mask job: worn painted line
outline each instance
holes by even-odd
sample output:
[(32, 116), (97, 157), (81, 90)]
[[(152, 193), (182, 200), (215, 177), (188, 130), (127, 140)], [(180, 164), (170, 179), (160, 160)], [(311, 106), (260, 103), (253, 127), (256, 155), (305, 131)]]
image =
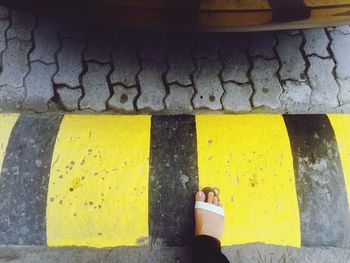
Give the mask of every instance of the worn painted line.
[(347, 191), (348, 203), (350, 203), (350, 115), (338, 114), (336, 115), (327, 115), (330, 121), (333, 128), (335, 134), (338, 147), (341, 161), (344, 175), (345, 182)]
[(293, 169), (293, 161), (287, 133), (282, 117), (275, 115), (232, 115), (210, 116), (201, 115), (196, 116), (199, 176), (200, 187), (208, 186), (217, 187), (220, 191), (220, 198), (225, 208), (225, 223), (222, 241), (223, 246), (253, 242), (261, 242), (281, 245), (300, 246), (300, 223)]
[(5, 156), (6, 151), (11, 132), (19, 116), (19, 114), (0, 114), (0, 163), (0, 169), (2, 166), (3, 160)]
[(51, 158), (55, 140), (61, 119), (62, 118), (58, 116), (21, 115), (18, 119), (12, 131), (3, 163), (0, 179), (0, 244), (33, 245), (46, 245), (46, 226), (45, 222), (47, 189), (49, 178)]
[(48, 193), (46, 222), (47, 226), (47, 241), (49, 246), (70, 246), (68, 245), (99, 247), (126, 246), (143, 245), (148, 243), (148, 183), (150, 135), (150, 116), (90, 116), (66, 115), (63, 120), (58, 134), (51, 166), (51, 174)]
[(333, 129), (326, 115), (286, 115), (284, 118), (288, 130), (294, 161), (294, 168), (300, 213), (302, 240), (302, 246), (321, 246), (344, 247), (349, 246), (350, 234), (350, 216), (348, 206), (347, 194), (343, 174), (338, 148)]
[(195, 116), (152, 116), (150, 167), (149, 205), (150, 213), (150, 235), (154, 242), (159, 242), (164, 243), (169, 246), (181, 246), (190, 244), (194, 235), (193, 209), (194, 205), (194, 195), (198, 188), (198, 179), (197, 158)]

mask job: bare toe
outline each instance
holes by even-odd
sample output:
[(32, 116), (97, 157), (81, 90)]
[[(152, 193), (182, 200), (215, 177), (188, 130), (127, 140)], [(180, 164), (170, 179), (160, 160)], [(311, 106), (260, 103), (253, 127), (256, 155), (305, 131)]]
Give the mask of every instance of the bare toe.
[(195, 200), (198, 201), (205, 201), (205, 196), (204, 192), (200, 191), (198, 191), (195, 196)]
[(213, 192), (209, 192), (208, 194), (208, 198), (207, 202), (211, 204), (213, 203), (214, 195), (214, 193)]
[(213, 201), (213, 205), (218, 205), (219, 202), (218, 197), (214, 196)]

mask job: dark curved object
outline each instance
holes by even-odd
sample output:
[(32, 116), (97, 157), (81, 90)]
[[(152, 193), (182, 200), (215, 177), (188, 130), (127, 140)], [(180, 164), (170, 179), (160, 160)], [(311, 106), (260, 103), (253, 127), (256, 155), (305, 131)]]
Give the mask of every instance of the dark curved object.
[(82, 20), (90, 23), (124, 27), (159, 29), (171, 29), (191, 31), (256, 31), (305, 28), (328, 26), (334, 26), (350, 24), (350, 0), (335, 0), (326, 4), (308, 0), (255, 0), (247, 1), (205, 0), (130, 0), (0, 0), (0, 4), (14, 8), (40, 13), (58, 16), (62, 18), (74, 20)]

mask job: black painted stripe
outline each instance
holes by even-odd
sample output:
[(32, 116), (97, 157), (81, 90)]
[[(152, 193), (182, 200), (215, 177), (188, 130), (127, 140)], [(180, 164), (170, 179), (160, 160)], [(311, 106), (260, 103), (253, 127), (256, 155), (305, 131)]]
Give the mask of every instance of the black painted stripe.
[(47, 116), (21, 115), (17, 121), (12, 131), (4, 159), (0, 180), (0, 244), (27, 245), (46, 245), (46, 224), (45, 220), (48, 185), (52, 154), (61, 119), (59, 116)]
[(196, 137), (195, 116), (152, 116), (151, 134), (150, 165), (149, 198), (149, 229), (152, 242), (159, 242), (171, 246), (181, 246), (190, 244), (193, 238), (194, 230), (193, 210), (194, 204), (194, 194), (198, 189), (198, 178), (197, 155)]
[(349, 247), (350, 243), (350, 218), (347, 194), (338, 148), (333, 129), (327, 116), (323, 115), (285, 115), (284, 118), (290, 138), (290, 142), (293, 155), (295, 173), (301, 224), (301, 237), (303, 246), (316, 246)]
[(307, 19), (311, 17), (311, 12), (310, 8), (305, 5), (304, 0), (268, 0), (268, 1), (270, 5), (273, 10), (273, 16), (272, 21), (275, 22), (286, 22), (302, 20)]

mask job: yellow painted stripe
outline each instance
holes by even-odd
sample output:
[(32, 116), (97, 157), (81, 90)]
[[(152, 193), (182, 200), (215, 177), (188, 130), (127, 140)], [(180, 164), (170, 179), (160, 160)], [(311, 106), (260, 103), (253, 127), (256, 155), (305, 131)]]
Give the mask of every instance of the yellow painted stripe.
[(0, 164), (0, 168), (2, 168), (2, 165), (4, 157), (5, 156), (8, 143), (11, 133), (12, 130), (19, 116), (19, 114), (1, 114), (0, 117)]
[(293, 167), (293, 163), (288, 134), (282, 117), (275, 115), (237, 115), (207, 116), (196, 116), (199, 176), (200, 187), (210, 186), (219, 188), (221, 200), (225, 208), (225, 226), (222, 241), (223, 246), (253, 242), (262, 242), (270, 244), (287, 245), (299, 247), (301, 242), (299, 214)]
[(66, 115), (63, 120), (57, 138), (52, 161), (47, 204), (47, 242), (49, 246), (66, 246), (70, 245), (100, 247), (125, 246), (143, 245), (148, 243), (148, 186), (150, 130), (150, 116), (78, 116)]
[(347, 190), (348, 200), (350, 204), (350, 115), (327, 115), (330, 121), (333, 128), (338, 146), (341, 161), (343, 170), (344, 178)]

